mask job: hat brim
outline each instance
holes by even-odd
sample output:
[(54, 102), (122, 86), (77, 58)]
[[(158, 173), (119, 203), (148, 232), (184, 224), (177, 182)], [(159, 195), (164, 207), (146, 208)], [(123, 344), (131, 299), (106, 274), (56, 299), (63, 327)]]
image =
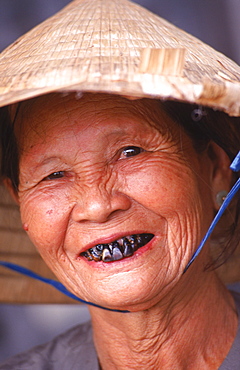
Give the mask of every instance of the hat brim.
[(224, 111), (230, 115), (240, 116), (240, 66), (202, 42), (140, 6), (125, 0), (95, 0), (92, 7), (92, 0), (75, 0), (59, 12), (23, 36), (1, 54), (0, 59), (0, 107), (51, 92), (86, 91), (119, 94), (128, 96), (170, 99), (203, 105)]

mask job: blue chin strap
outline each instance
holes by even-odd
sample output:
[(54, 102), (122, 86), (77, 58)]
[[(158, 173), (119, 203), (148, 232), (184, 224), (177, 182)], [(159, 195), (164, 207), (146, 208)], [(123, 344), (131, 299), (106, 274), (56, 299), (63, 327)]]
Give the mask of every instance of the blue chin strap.
[(2, 266), (26, 276), (33, 278), (33, 279), (38, 280), (52, 286), (57, 290), (69, 297), (79, 302), (93, 306), (99, 308), (110, 311), (117, 312), (126, 313), (130, 311), (125, 310), (117, 310), (104, 307), (81, 299), (66, 289), (64, 285), (56, 280), (45, 278), (26, 268), (19, 265), (8, 262), (2, 261), (0, 261), (0, 266)]
[[(45, 278), (24, 267), (8, 262), (0, 261), (0, 266), (3, 266), (9, 269), (19, 273), (35, 279), (50, 285), (67, 296), (76, 300), (79, 302), (83, 303), (106, 310), (116, 312), (126, 313), (130, 311), (124, 310), (117, 310), (104, 307), (81, 299), (70, 292), (64, 287), (64, 285), (57, 281), (50, 279)], [(209, 228), (205, 236), (198, 247), (185, 269), (184, 274), (190, 266), (201, 251), (205, 243), (211, 234), (213, 230), (216, 225), (232, 199), (238, 191), (240, 187), (240, 180), (239, 178), (228, 194), (214, 219)], [(230, 167), (233, 171), (240, 171), (240, 151), (232, 163)]]

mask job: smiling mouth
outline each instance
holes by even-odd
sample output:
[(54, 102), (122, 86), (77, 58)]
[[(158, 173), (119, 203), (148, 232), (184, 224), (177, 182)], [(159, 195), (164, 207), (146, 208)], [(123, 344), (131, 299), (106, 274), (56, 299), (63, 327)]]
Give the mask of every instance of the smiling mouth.
[(144, 233), (142, 234), (136, 234), (124, 237), (112, 242), (108, 244), (99, 244), (81, 253), (80, 256), (85, 257), (89, 261), (93, 261), (97, 262), (101, 261), (106, 262), (110, 262), (120, 260), (131, 256), (140, 248), (146, 245), (154, 236), (154, 234)]

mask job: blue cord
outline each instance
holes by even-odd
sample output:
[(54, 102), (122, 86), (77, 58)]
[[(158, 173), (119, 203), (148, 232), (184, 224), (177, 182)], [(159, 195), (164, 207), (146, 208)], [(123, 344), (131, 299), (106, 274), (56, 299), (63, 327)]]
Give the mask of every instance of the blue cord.
[(239, 153), (238, 153), (230, 166), (230, 170), (231, 169), (235, 172), (236, 172), (240, 171), (240, 150)]
[[(240, 179), (237, 180), (237, 181), (229, 192), (220, 208), (210, 226), (208, 230), (197, 249), (190, 260), (185, 268), (184, 272), (184, 274), (199, 254), (207, 240), (210, 236), (221, 217), (233, 198), (240, 188)], [(240, 150), (239, 152), (230, 166), (230, 170), (231, 169), (236, 172), (240, 171)]]
[(81, 299), (76, 296), (67, 290), (64, 285), (57, 281), (52, 279), (45, 278), (26, 268), (9, 262), (1, 261), (0, 260), (0, 265), (17, 272), (50, 285), (67, 296), (76, 300), (82, 303), (83, 303), (96, 307), (106, 310), (111, 311), (125, 313), (129, 312), (131, 311), (123, 310), (117, 310), (104, 307)]

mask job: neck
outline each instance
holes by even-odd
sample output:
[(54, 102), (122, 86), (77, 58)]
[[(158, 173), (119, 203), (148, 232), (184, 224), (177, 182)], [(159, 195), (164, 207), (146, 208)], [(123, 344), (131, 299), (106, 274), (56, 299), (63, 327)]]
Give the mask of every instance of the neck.
[(124, 314), (111, 312), (106, 312), (96, 308), (90, 308), (94, 332), (94, 340), (101, 365), (103, 370), (144, 369), (188, 369), (202, 368), (207, 369), (216, 369), (222, 363), (228, 352), (236, 335), (237, 325), (237, 316), (233, 299), (213, 272), (206, 272), (204, 279), (200, 284), (191, 288), (190, 282), (186, 290), (178, 285), (177, 293), (173, 292), (149, 309)]

